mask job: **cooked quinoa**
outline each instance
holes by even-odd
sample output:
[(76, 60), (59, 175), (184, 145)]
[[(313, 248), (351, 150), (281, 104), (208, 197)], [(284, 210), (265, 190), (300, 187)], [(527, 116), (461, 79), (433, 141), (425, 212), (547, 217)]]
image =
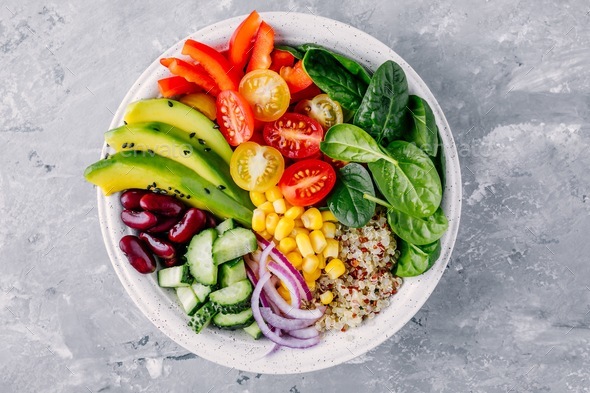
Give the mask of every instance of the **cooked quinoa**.
[(346, 267), (346, 272), (336, 280), (332, 280), (324, 273), (317, 282), (316, 299), (325, 291), (332, 291), (334, 298), (328, 307), (325, 314), (316, 324), (319, 331), (334, 330), (345, 331), (349, 328), (359, 326), (364, 319), (372, 319), (383, 309), (389, 305), (389, 298), (396, 293), (402, 283), (402, 279), (393, 275), (391, 270), (399, 255), (394, 236), (387, 223), (385, 211), (379, 211), (366, 226), (359, 228), (350, 228), (341, 226), (337, 229), (336, 236), (340, 243), (340, 250), (339, 257), (344, 263)]

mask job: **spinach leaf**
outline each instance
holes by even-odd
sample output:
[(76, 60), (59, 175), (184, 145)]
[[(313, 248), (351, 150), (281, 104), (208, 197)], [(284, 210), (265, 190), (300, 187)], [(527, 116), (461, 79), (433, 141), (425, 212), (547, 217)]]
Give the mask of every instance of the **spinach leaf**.
[(422, 218), (413, 217), (396, 209), (389, 209), (388, 214), (388, 223), (397, 236), (406, 241), (418, 245), (425, 245), (436, 241), (441, 238), (448, 227), (448, 221), (440, 206), (433, 215)]
[(273, 47), (277, 50), (289, 52), (291, 54), (297, 59), (301, 60), (304, 56), (306, 51), (302, 51), (297, 48), (291, 46), (285, 45), (276, 45)]
[(388, 160), (382, 159), (369, 163), (369, 168), (373, 176), (378, 189), (389, 203), (396, 209), (415, 217), (426, 217), (432, 215), (439, 207), (442, 197), (442, 189), (439, 177), (431, 160), (423, 151), (413, 144), (403, 141), (394, 141), (387, 146), (386, 151), (392, 159)]
[(324, 140), (320, 144), (320, 148), (323, 153), (336, 160), (358, 162), (362, 163), (373, 162), (381, 159), (394, 161), (383, 153), (373, 138), (362, 129), (351, 124), (342, 123), (332, 126), (325, 135)]
[(381, 144), (394, 140), (400, 139), (406, 122), (406, 107), (408, 103), (408, 86), (405, 74), (402, 68), (394, 62), (390, 60), (382, 64), (374, 74), (360, 106), (355, 115), (354, 124), (364, 129)]
[(340, 54), (331, 51), (317, 44), (311, 43), (306, 43), (308, 44), (303, 44), (298, 47), (299, 50), (306, 52), (310, 49), (320, 49), (324, 50), (332, 55), (335, 59), (339, 61), (341, 65), (345, 67), (350, 73), (358, 77), (368, 85), (371, 81), (371, 77), (367, 70), (362, 66), (358, 63), (350, 58)]
[(429, 245), (420, 247), (400, 239), (397, 242), (400, 253), (394, 274), (400, 277), (410, 277), (417, 276), (424, 273), (432, 267), (440, 255), (440, 242), (438, 241)]
[(426, 101), (419, 97), (414, 95), (410, 95), (407, 108), (409, 117), (414, 121), (409, 132), (403, 134), (402, 139), (414, 143), (428, 154), (433, 157), (437, 154), (439, 140), (435, 118), (433, 113), (430, 107)]
[(342, 107), (355, 111), (359, 106), (367, 88), (367, 84), (349, 72), (332, 54), (325, 50), (321, 49), (309, 49), (306, 53), (303, 59), (303, 68), (316, 85), (322, 90), (327, 93), (329, 97), (340, 103)]
[(369, 172), (362, 165), (355, 163), (350, 163), (339, 170), (338, 176), (338, 180), (327, 202), (329, 209), (341, 223), (349, 227), (359, 228), (365, 225), (374, 215), (376, 206), (375, 202), (364, 198), (364, 194), (375, 196), (374, 187)]

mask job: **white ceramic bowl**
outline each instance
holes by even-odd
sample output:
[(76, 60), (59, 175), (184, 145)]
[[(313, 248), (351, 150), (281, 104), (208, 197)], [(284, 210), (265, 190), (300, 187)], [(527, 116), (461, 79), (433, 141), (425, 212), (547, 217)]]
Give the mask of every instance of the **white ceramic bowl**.
[[(187, 326), (188, 318), (178, 304), (173, 291), (158, 288), (155, 275), (139, 275), (129, 264), (118, 248), (119, 238), (130, 232), (119, 219), (121, 209), (117, 194), (106, 198), (98, 189), (98, 204), (101, 227), (107, 250), (117, 275), (130, 296), (143, 313), (163, 332), (173, 340), (195, 354), (216, 363), (241, 370), (259, 373), (282, 374), (306, 372), (330, 367), (350, 360), (374, 348), (400, 330), (424, 304), (441, 278), (451, 254), (458, 230), (461, 202), (461, 178), (457, 153), (451, 131), (439, 105), (427, 86), (410, 66), (390, 48), (366, 33), (340, 22), (317, 16), (289, 12), (273, 12), (260, 14), (275, 29), (277, 42), (296, 45), (308, 42), (320, 44), (355, 59), (373, 71), (383, 62), (390, 59), (398, 63), (405, 71), (411, 93), (419, 95), (428, 101), (435, 115), (445, 149), (446, 159), (446, 185), (442, 206), (449, 221), (449, 227), (442, 239), (442, 253), (435, 265), (426, 273), (418, 277), (405, 279), (400, 291), (392, 298), (391, 305), (374, 319), (366, 321), (360, 327), (344, 332), (325, 334), (320, 344), (304, 350), (282, 349), (268, 357), (264, 356), (272, 344), (266, 339), (254, 341), (242, 331), (232, 332), (209, 328), (197, 335)], [(134, 101), (158, 96), (157, 80), (169, 74), (156, 59), (140, 77), (122, 101), (110, 126), (114, 128), (122, 125), (125, 108)], [(196, 32), (188, 37), (206, 43), (219, 49), (226, 49), (230, 36), (245, 16), (219, 22)], [(185, 38), (164, 53), (161, 57), (179, 56)]]

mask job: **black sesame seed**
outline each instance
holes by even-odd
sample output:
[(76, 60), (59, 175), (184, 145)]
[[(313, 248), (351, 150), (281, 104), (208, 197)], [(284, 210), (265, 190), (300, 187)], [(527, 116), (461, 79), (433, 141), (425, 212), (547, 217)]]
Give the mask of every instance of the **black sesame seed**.
[(128, 124), (125, 120), (124, 123), (124, 125), (127, 125)]
[(127, 148), (128, 144), (129, 143), (123, 143), (122, 148), (124, 148), (122, 149)]
[(168, 105), (169, 107), (173, 107), (173, 103), (170, 101), (168, 101)]
[(153, 187), (156, 187), (156, 185), (157, 187), (156, 182), (151, 183), (153, 184)]
[(180, 194), (180, 191), (176, 189), (173, 191), (177, 194)]
[(220, 185), (217, 187), (218, 189), (223, 191), (223, 190), (227, 188), (223, 185)]
[(134, 143), (130, 143), (129, 148), (133, 148), (134, 147)]
[(172, 190), (172, 187), (168, 187), (168, 190)]
[(203, 150), (206, 152), (207, 152), (211, 151), (211, 148), (208, 147)]
[(219, 125), (215, 124), (213, 126), (214, 129), (219, 129)]
[(204, 188), (205, 192), (208, 194), (210, 194), (210, 190), (208, 188)]
[(189, 134), (189, 137), (192, 138), (197, 134), (194, 132), (193, 132)]
[(183, 151), (184, 155), (189, 155), (190, 153), (190, 151), (189, 150), (185, 150)]
[(154, 131), (159, 132), (160, 130), (160, 128), (156, 126), (154, 126), (153, 129)]
[(187, 195), (186, 198), (189, 199), (192, 197), (189, 195)]
[(104, 159), (108, 159), (109, 157), (109, 153), (106, 153)]
[(110, 146), (107, 142), (106, 147), (110, 147)]
[(182, 198), (184, 198), (185, 195), (182, 193), (180, 193), (179, 197)]
[(153, 155), (156, 153), (152, 150), (150, 149), (147, 150), (148, 154)]
[(198, 142), (203, 145), (207, 144), (206, 143), (205, 140), (204, 140), (200, 138), (199, 137)]

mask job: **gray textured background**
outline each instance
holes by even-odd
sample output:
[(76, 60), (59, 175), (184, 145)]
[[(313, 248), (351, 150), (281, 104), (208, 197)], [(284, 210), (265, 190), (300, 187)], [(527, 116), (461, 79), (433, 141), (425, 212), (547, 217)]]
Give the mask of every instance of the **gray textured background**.
[[(590, 5), (586, 0), (558, 2), (550, 1), (427, 1), (291, 2), (272, 5), (228, 0), (195, 2), (135, 2), (73, 1), (51, 2), (6, 0), (0, 8), (0, 209), (1, 213), (0, 336), (0, 392), (113, 392), (117, 391), (272, 392), (360, 391), (391, 392), (439, 391), (444, 392), (588, 392), (590, 375), (590, 238), (589, 204), (590, 164)], [(84, 167), (98, 158), (103, 133), (122, 97), (142, 71), (164, 50), (189, 33), (216, 21), (255, 9), (311, 12), (343, 21), (364, 30), (391, 46), (415, 68), (432, 90), (446, 114), (460, 149), (465, 198), (459, 239), (447, 272), (423, 310), (393, 338), (354, 362), (323, 371), (294, 376), (269, 376), (238, 372), (198, 359), (166, 338), (135, 308), (115, 276), (100, 237), (94, 189), (80, 177)]]

